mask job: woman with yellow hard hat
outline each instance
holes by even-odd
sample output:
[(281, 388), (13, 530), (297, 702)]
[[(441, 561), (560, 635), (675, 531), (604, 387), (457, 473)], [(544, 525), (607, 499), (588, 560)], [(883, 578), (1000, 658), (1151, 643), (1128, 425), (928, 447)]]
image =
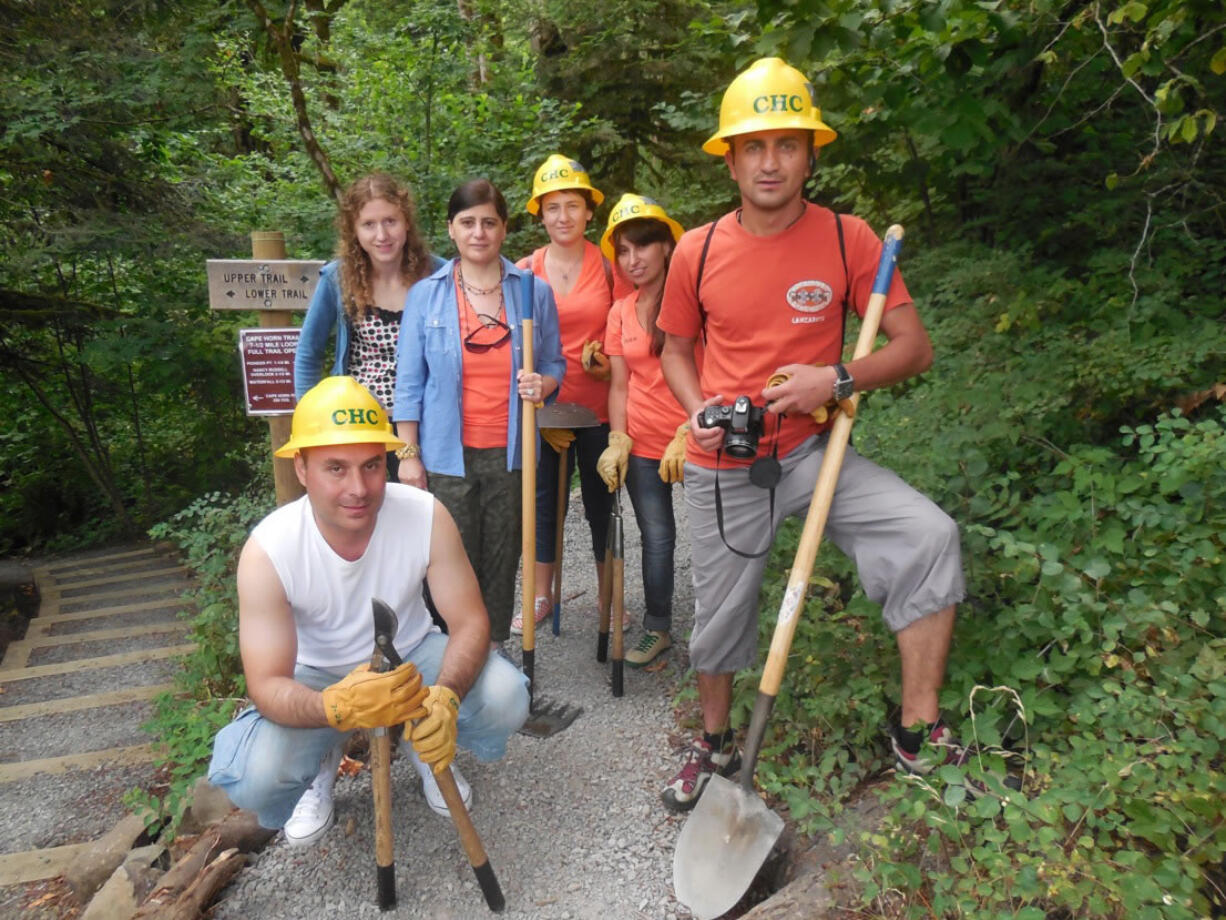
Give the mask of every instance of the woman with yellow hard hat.
[(659, 358), (665, 338), (657, 323), (671, 251), (684, 230), (654, 199), (627, 193), (615, 205), (601, 240), (602, 251), (636, 287), (631, 294), (613, 303), (603, 341), (612, 372), (607, 415), (610, 423), (609, 445), (596, 463), (599, 474), (613, 492), (625, 481), (642, 538), (641, 559), (645, 601), (644, 631), (637, 645), (624, 656), (626, 665), (642, 668), (672, 646), (670, 637), (676, 531), (672, 503), (672, 483), (682, 481), (688, 420), (664, 379)]
[[(585, 515), (589, 524), (598, 574), (603, 566), (611, 496), (602, 485), (594, 465), (607, 444), (609, 364), (603, 353), (601, 341), (614, 296), (615, 278), (610, 264), (584, 234), (604, 196), (593, 186), (584, 165), (558, 152), (548, 157), (534, 174), (533, 189), (525, 210), (539, 218), (550, 241), (516, 264), (529, 269), (552, 288), (556, 304), (563, 355), (569, 368), (558, 396), (558, 402), (576, 404), (591, 410), (602, 421), (601, 427), (570, 429), (542, 429), (542, 434), (553, 450), (541, 450), (538, 463), (536, 517), (536, 596), (533, 615), (539, 624), (553, 609), (548, 594), (553, 580), (556, 529), (556, 501), (559, 471), (569, 479), (578, 465)], [(522, 632), (522, 612), (512, 622), (512, 632)]]

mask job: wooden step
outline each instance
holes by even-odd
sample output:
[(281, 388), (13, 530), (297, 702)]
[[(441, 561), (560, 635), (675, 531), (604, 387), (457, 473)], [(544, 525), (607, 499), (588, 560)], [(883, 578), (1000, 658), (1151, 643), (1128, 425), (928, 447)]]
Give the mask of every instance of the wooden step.
[(85, 670), (107, 668), (186, 655), (194, 649), (195, 644), (186, 644), (154, 649), (140, 650), (66, 662), (29, 667), (0, 670), (0, 684), (10, 682), (54, 676)]
[(147, 744), (109, 748), (101, 750), (35, 760), (0, 763), (0, 783), (12, 782), (43, 774), (59, 774), (75, 770), (90, 769), (105, 763), (124, 765), (147, 763), (152, 761), (154, 754), (152, 742)]
[(42, 702), (16, 705), (0, 708), (0, 722), (6, 722), (58, 714), (152, 699), (164, 692), (172, 692), (175, 686), (171, 682), (103, 692), (91, 695), (59, 698)]
[(74, 581), (68, 581), (62, 578), (57, 579), (61, 600), (70, 600), (64, 592), (81, 588), (115, 584), (131, 584), (143, 579), (152, 579), (186, 575), (189, 571), (181, 565), (170, 565), (162, 568), (129, 573), (115, 574)]

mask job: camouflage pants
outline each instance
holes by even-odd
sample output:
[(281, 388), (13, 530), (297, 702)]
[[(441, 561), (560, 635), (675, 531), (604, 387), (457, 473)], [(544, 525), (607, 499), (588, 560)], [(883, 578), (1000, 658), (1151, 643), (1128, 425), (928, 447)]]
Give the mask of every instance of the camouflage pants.
[(474, 568), (491, 623), (491, 640), (500, 642), (507, 640), (514, 606), (515, 584), (521, 546), (522, 473), (518, 470), (506, 471), (506, 447), (488, 448), (463, 447), (463, 456), (466, 475), (461, 477), (429, 473), (429, 488), (455, 519), (467, 554)]

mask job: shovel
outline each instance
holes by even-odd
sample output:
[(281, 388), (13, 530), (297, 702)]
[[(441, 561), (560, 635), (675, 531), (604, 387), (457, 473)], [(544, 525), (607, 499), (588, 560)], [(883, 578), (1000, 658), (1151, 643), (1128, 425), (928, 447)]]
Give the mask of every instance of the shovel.
[[(535, 699), (535, 544), (536, 458), (537, 442), (536, 405), (522, 399), (522, 500), (521, 504), (522, 526), (522, 580), (521, 606), (523, 625), (521, 644), (523, 670), (528, 679), (529, 715), (519, 732), (535, 737), (549, 737), (568, 727), (582, 711), (581, 707)], [(525, 374), (533, 373), (534, 363), (533, 340), (533, 291), (534, 275), (526, 271), (523, 277), (521, 315), (523, 350), (523, 369)]]
[[(556, 636), (560, 634), (561, 598), (564, 524), (570, 480), (567, 474), (568, 454), (561, 454), (559, 458), (558, 487), (555, 520), (555, 563), (552, 590), (552, 633)], [(537, 420), (539, 428), (564, 428), (573, 430), (579, 428), (599, 427), (601, 423), (596, 414), (586, 407), (571, 403), (554, 403), (537, 411)]]
[[(450, 766), (441, 773), (436, 773), (435, 777), (470, 863), (491, 912), (500, 912), (505, 906), (505, 899), (476, 829), (464, 804)], [(403, 662), (393, 643), (398, 624), (396, 614), (385, 602), (373, 598), (372, 603), (375, 628), (376, 655), (381, 655), (393, 667), (399, 667)], [(382, 902), (383, 886), (383, 865), (380, 861), (380, 908), (387, 909)], [(386, 759), (388, 747), (387, 729), (381, 729)], [(376, 823), (376, 854), (379, 852), (379, 827)], [(379, 791), (376, 785), (376, 814), (378, 822)], [(391, 880), (392, 896), (391, 906), (395, 905), (394, 879)], [(390, 850), (390, 812), (389, 808), (387, 837)], [(373, 771), (375, 743), (372, 738), (372, 767)]]
[[(857, 393), (841, 403), (842, 410), (833, 424), (779, 613), (747, 733), (739, 783), (714, 774), (679, 835), (674, 856), (674, 887), (677, 898), (700, 920), (713, 920), (733, 908), (749, 887), (783, 829), (784, 821), (757, 796), (753, 784), (754, 770), (772, 708), (782, 682), (785, 666), (816, 553), (823, 533), (849, 437), (859, 397)], [(854, 358), (864, 357), (872, 350), (902, 240), (903, 228), (896, 224), (887, 231), (876, 278), (854, 352)]]

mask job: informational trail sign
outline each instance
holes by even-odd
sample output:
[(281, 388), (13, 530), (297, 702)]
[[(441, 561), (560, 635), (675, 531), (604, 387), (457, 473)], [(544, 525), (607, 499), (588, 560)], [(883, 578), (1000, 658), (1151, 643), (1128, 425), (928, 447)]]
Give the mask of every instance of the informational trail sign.
[[(288, 260), (285, 239), (281, 231), (251, 231), (252, 258), (248, 260), (206, 259), (210, 309), (219, 310), (256, 310), (260, 328), (240, 330), (239, 341), (247, 414), (264, 416), (269, 426), (270, 447), (275, 451), (291, 439), (291, 417), (294, 407), (293, 357), (300, 331), (291, 324), (292, 311), (307, 311), (324, 264), (323, 260)], [(273, 457), (272, 463), (277, 505), (285, 504), (304, 493), (291, 460)]]
[(274, 415), (292, 413), (295, 403), (293, 365), (300, 329), (292, 327), (278, 329), (264, 328), (239, 330), (239, 348), (242, 366), (247, 415)]
[(211, 260), (206, 260), (210, 308), (230, 310), (306, 310), (317, 283), (320, 270), (325, 263), (318, 260)]

